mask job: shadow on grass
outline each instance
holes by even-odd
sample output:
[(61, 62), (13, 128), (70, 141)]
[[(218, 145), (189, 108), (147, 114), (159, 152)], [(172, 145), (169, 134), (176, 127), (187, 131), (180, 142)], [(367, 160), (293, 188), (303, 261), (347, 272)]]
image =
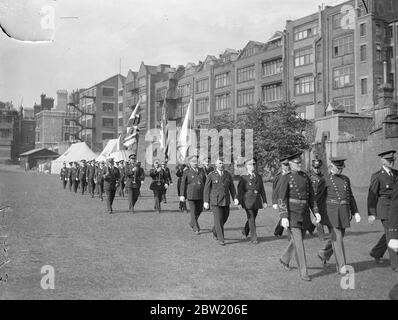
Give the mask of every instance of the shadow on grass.
[[(364, 271), (379, 268), (385, 268), (390, 267), (390, 265), (387, 260), (382, 260), (385, 262), (382, 264), (377, 264), (372, 260), (366, 260), (368, 261), (363, 261), (350, 263), (346, 264), (354, 268), (355, 273), (363, 272)], [(321, 269), (323, 270), (315, 274), (311, 275), (312, 278), (316, 278), (329, 275), (332, 274), (336, 274), (337, 277), (337, 271), (335, 266), (332, 262), (325, 267)], [(319, 268), (315, 268), (312, 267), (307, 269), (317, 269)]]

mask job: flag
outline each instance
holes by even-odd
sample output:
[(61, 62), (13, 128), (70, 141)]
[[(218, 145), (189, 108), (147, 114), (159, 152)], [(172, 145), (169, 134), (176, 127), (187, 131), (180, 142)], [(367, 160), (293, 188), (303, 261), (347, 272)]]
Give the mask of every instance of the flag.
[(369, 12), (369, 10), (367, 5), (367, 1), (366, 0), (362, 0), (362, 2), (365, 8), (367, 15)]
[(130, 146), (135, 146), (135, 154), (137, 154), (139, 137), (139, 126), (140, 120), (141, 118), (139, 113), (140, 109), (140, 106), (141, 98), (140, 98), (135, 108), (131, 114), (127, 124), (126, 133), (123, 139), (123, 146), (127, 148), (132, 147)]
[(177, 148), (180, 152), (182, 159), (180, 160), (184, 161), (187, 156), (190, 145), (191, 144), (190, 137), (191, 132), (190, 129), (192, 129), (191, 116), (192, 98), (191, 99), (188, 106), (180, 132), (178, 138), (178, 146)]
[(167, 88), (164, 99), (162, 109), (161, 121), (160, 126), (160, 141), (161, 149), (163, 152), (165, 160), (167, 157), (168, 159), (168, 150), (169, 146), (168, 135), (168, 120), (167, 111), (166, 107), (167, 103), (166, 101), (167, 95), (169, 89)]

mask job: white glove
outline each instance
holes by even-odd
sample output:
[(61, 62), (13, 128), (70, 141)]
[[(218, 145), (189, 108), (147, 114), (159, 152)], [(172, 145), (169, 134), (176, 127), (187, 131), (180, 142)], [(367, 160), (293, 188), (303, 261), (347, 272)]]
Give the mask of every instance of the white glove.
[(372, 225), (373, 225), (376, 219), (377, 218), (373, 215), (370, 215), (368, 218), (368, 223)]
[(168, 184), (167, 184), (164, 185), (166, 190), (168, 188)]
[(398, 252), (398, 239), (390, 239), (389, 244), (388, 242), (388, 247), (393, 250), (393, 251)]
[(234, 199), (234, 205), (237, 206), (239, 205), (239, 203), (238, 199)]
[(287, 229), (289, 226), (289, 220), (286, 218), (282, 218), (281, 223), (282, 227), (285, 229)]
[(268, 207), (268, 204), (267, 203), (263, 203), (263, 207), (264, 209)]
[(279, 206), (278, 208), (278, 204), (273, 204), (272, 208), (273, 206), (273, 209), (278, 210)]
[(208, 202), (204, 202), (204, 209), (207, 209), (205, 210), (209, 209), (209, 203)]
[(316, 213), (315, 216), (316, 217), (315, 224), (319, 224), (321, 221), (321, 215), (318, 213)]
[(185, 202), (185, 197), (184, 196), (180, 196), (180, 200), (181, 202)]
[(360, 217), (359, 213), (355, 213), (354, 217), (356, 221), (356, 223), (359, 223), (361, 220), (361, 215)]

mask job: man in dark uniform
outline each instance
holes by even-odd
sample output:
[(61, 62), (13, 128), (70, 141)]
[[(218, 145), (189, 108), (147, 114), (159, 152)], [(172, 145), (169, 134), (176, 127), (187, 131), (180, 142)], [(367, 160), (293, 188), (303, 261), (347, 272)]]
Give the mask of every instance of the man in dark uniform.
[(82, 165), (79, 169), (79, 176), (80, 184), (82, 192), (81, 194), (83, 195), (85, 190), (86, 190), (87, 174), (87, 167), (86, 160), (81, 160)]
[(347, 176), (343, 175), (342, 171), (345, 166), (345, 159), (340, 157), (333, 157), (330, 159), (329, 174), (325, 178), (325, 183), (323, 189), (319, 191), (322, 197), (325, 197), (326, 205), (326, 215), (322, 218), (324, 219), (323, 224), (329, 227), (331, 231), (332, 249), (323, 257), (327, 260), (333, 251), (334, 252), (336, 263), (336, 267), (338, 274), (345, 275), (347, 271), (345, 268), (346, 260), (344, 245), (343, 240), (346, 228), (350, 227), (350, 222), (353, 216), (357, 224), (360, 222), (361, 218), (359, 214), (355, 199), (352, 192), (350, 180)]
[(190, 216), (191, 218), (189, 224), (193, 230), (195, 234), (199, 235), (200, 231), (200, 227), (198, 221), (199, 217), (203, 210), (203, 195), (204, 187), (206, 180), (206, 175), (203, 169), (198, 167), (198, 161), (197, 156), (194, 155), (188, 158), (190, 166), (187, 170), (184, 171), (181, 182), (181, 192), (180, 201), (185, 203), (186, 199), (188, 200), (190, 211)]
[(281, 224), (287, 230), (290, 239), (289, 244), (280, 259), (280, 262), (285, 270), (290, 270), (289, 264), (294, 252), (296, 257), (301, 279), (305, 281), (312, 281), (307, 272), (306, 258), (303, 240), (305, 236), (306, 231), (311, 223), (310, 211), (316, 215), (316, 223), (321, 222), (321, 217), (318, 212), (316, 204), (314, 200), (314, 195), (310, 180), (307, 174), (301, 171), (301, 152), (288, 157), (291, 172), (281, 177), (279, 193), (279, 206), (280, 214), (282, 219)]
[[(309, 173), (310, 180), (311, 180), (315, 198), (320, 215), (322, 220), (326, 213), (326, 206), (325, 199), (321, 192), (323, 188), (325, 181), (324, 176), (321, 170), (323, 163), (321, 159), (316, 158), (312, 160), (312, 167)], [(322, 224), (318, 224), (317, 226), (312, 225), (308, 232), (312, 233), (316, 227), (318, 235), (320, 240), (323, 240), (325, 235), (324, 232), (324, 228)], [(330, 246), (331, 248), (331, 241)]]
[(119, 170), (120, 174), (120, 178), (119, 189), (118, 193), (120, 197), (124, 197), (125, 196), (124, 192), (125, 184), (126, 175), (125, 177), (125, 169), (124, 162), (125, 161), (121, 160), (117, 162), (116, 161), (116, 165)]
[(65, 189), (67, 184), (68, 178), (68, 169), (65, 162), (63, 164), (63, 168), (61, 168), (60, 175), (60, 180), (62, 181), (63, 189)]
[(111, 158), (108, 159), (108, 164), (105, 168), (104, 181), (104, 188), (106, 195), (107, 205), (107, 209), (109, 214), (112, 214), (113, 212), (112, 206), (117, 188), (120, 182), (120, 174), (119, 170), (114, 164), (114, 160)]
[(218, 159), (216, 162), (216, 169), (208, 174), (205, 185), (204, 192), (204, 209), (209, 209), (211, 204), (214, 217), (213, 237), (218, 240), (219, 245), (225, 245), (224, 236), (224, 226), (229, 217), (230, 207), (230, 195), (234, 200), (234, 204), (238, 206), (239, 202), (236, 196), (236, 190), (233, 182), (233, 178), (231, 174), (224, 170), (224, 164), (222, 159)]
[[(370, 252), (370, 256), (374, 258), (377, 263), (380, 263), (383, 256), (387, 249), (387, 245), (390, 239), (388, 229), (389, 221), (389, 210), (391, 203), (391, 197), (394, 185), (398, 183), (398, 171), (393, 168), (395, 160), (395, 150), (391, 150), (378, 154), (381, 159), (382, 168), (372, 175), (367, 199), (368, 211), (368, 220), (370, 224), (374, 224), (375, 218), (380, 219), (385, 232), (376, 245), (372, 249)], [(397, 270), (398, 266), (398, 256), (393, 250), (388, 249), (392, 270)]]
[[(389, 229), (388, 229), (390, 237), (388, 244), (389, 249), (393, 250), (398, 255), (398, 183), (396, 183), (392, 192), (391, 199), (391, 203), (389, 211)], [(391, 290), (389, 294), (390, 299), (394, 300), (398, 300), (398, 284), (396, 284)], [(393, 270), (397, 272), (397, 269)]]
[(136, 160), (136, 155), (132, 153), (129, 157), (129, 161), (130, 161), (127, 165), (125, 169), (126, 183), (127, 192), (129, 205), (129, 210), (134, 214), (134, 207), (138, 199), (140, 192), (141, 183), (145, 180), (145, 175), (144, 170), (137, 165)]
[[(287, 157), (283, 157), (279, 159), (279, 160), (281, 164), (281, 170), (278, 172), (273, 181), (272, 198), (273, 209), (278, 210), (279, 189), (280, 185), (280, 180), (282, 176), (288, 174), (290, 171), (289, 161), (285, 158)], [(274, 235), (278, 237), (281, 237), (283, 233), (284, 228), (281, 225), (281, 218), (274, 230)]]
[(72, 181), (73, 185), (73, 189), (75, 193), (77, 193), (78, 185), (79, 181), (78, 172), (77, 162), (73, 162), (73, 165), (69, 173), (69, 180)]
[[(170, 170), (167, 166), (168, 160), (166, 159), (162, 162), (161, 166), (164, 171), (165, 171), (165, 175), (166, 183), (168, 186), (172, 185), (172, 179)], [(162, 199), (164, 203), (167, 203), (166, 195), (167, 189), (165, 189), (163, 193)]]
[(163, 194), (167, 188), (168, 187), (166, 175), (165, 171), (162, 168), (160, 163), (158, 159), (155, 159), (153, 164), (153, 168), (150, 170), (149, 174), (153, 181), (151, 183), (149, 188), (153, 191), (154, 199), (154, 209), (159, 215), (161, 212), (161, 202), (163, 198)]
[(237, 187), (238, 191), (238, 197), (239, 202), (245, 210), (247, 215), (247, 221), (242, 231), (243, 237), (247, 237), (250, 230), (251, 238), (251, 242), (254, 244), (258, 244), (255, 220), (258, 214), (258, 210), (263, 208), (267, 208), (267, 201), (264, 186), (263, 180), (261, 176), (255, 172), (256, 164), (256, 159), (252, 159), (245, 160), (245, 165), (247, 170), (247, 174), (240, 176), (239, 182)]
[(73, 162), (69, 162), (69, 166), (68, 170), (67, 179), (69, 182), (69, 190), (72, 191), (73, 182), (74, 181), (70, 179), (70, 174), (72, 170), (73, 164)]
[(106, 172), (105, 171), (105, 163), (106, 162), (102, 161), (98, 164), (100, 165), (95, 169), (95, 182), (98, 194), (101, 201), (103, 201), (104, 185), (104, 176)]
[[(185, 170), (188, 170), (188, 166), (184, 164), (178, 164), (176, 167), (177, 185), (177, 191), (179, 199), (183, 196), (183, 193), (181, 189), (181, 181)], [(182, 212), (188, 212), (186, 204), (186, 201), (181, 201), (180, 199), (179, 204), (179, 210)]]
[(92, 198), (94, 198), (95, 182), (94, 184), (95, 172), (94, 160), (91, 161), (89, 161), (87, 168), (87, 180), (89, 193), (90, 193)]

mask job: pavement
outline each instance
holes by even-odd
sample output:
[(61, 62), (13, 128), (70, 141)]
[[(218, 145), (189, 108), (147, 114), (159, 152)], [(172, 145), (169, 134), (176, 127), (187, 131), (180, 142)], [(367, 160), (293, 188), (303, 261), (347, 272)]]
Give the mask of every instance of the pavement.
[[(142, 188), (142, 196), (136, 205), (136, 214), (127, 213), (128, 204), (126, 198), (116, 197), (114, 205), (115, 214), (109, 215), (106, 211), (106, 203), (90, 196), (63, 190), (58, 176), (24, 171), (16, 167), (0, 166), (0, 204), (10, 206), (11, 210), (1, 216), (0, 250), (7, 251), (9, 262), (0, 266), (0, 299), (211, 299), (248, 299), (252, 300), (275, 299), (388, 299), (388, 292), (398, 281), (398, 274), (391, 271), (386, 259), (384, 265), (376, 265), (367, 254), (382, 234), (382, 227), (378, 221), (374, 227), (367, 224), (366, 209), (366, 190), (353, 190), (359, 206), (363, 221), (357, 225), (353, 223), (345, 239), (347, 261), (354, 269), (354, 289), (341, 289), (342, 278), (335, 273), (334, 257), (324, 269), (317, 257), (317, 251), (323, 244), (317, 237), (307, 237), (305, 244), (309, 274), (313, 278), (310, 283), (300, 280), (295, 260), (290, 264), (295, 268), (290, 272), (282, 269), (278, 261), (282, 251), (287, 245), (287, 238), (274, 238), (273, 230), (278, 220), (278, 214), (271, 208), (260, 211), (257, 220), (259, 245), (252, 245), (248, 239), (242, 239), (240, 231), (247, 217), (242, 209), (233, 206), (225, 229), (226, 246), (220, 246), (213, 240), (210, 230), (213, 224), (213, 217), (210, 211), (203, 212), (199, 220), (202, 230), (201, 235), (195, 235), (188, 225), (189, 215), (178, 211), (178, 200), (174, 184), (168, 192), (167, 200), (160, 215), (153, 211), (153, 199), (148, 187), (151, 180), (147, 178)], [(48, 270), (54, 270), (54, 289), (43, 289), (42, 285), (50, 274)], [(266, 183), (267, 198), (271, 199), (271, 183)]]

